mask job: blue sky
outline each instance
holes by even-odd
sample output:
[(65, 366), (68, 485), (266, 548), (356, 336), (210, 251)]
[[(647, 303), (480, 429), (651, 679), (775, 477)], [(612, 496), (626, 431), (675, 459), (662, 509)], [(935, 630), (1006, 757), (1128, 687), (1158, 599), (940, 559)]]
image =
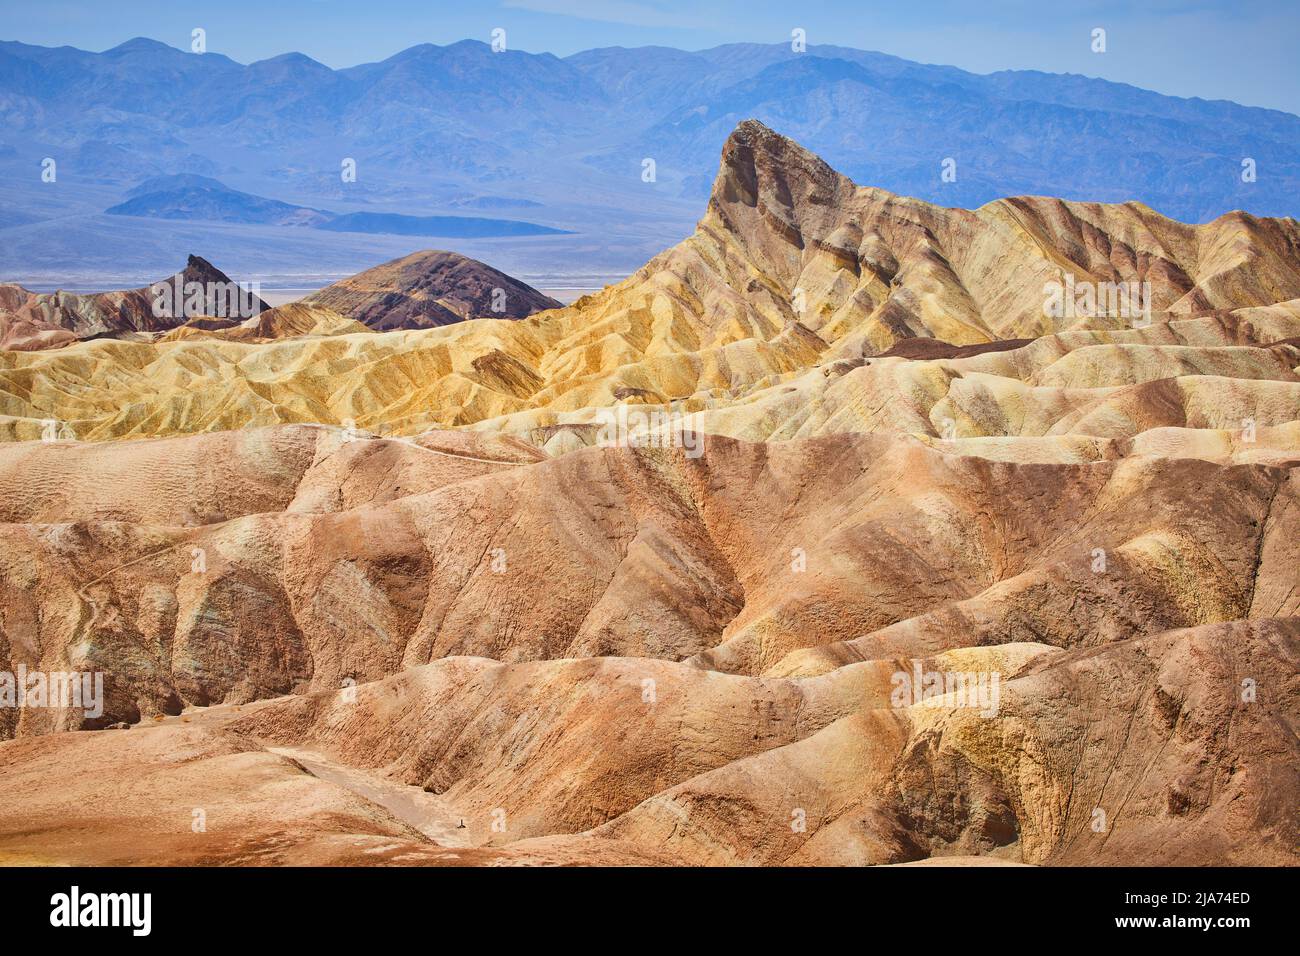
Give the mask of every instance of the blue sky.
[[(178, 2), (174, 0), (0, 0), (0, 38), (101, 51), (140, 34), (187, 48), (192, 27), (206, 29), (209, 49), (245, 63), (295, 49), (336, 68), (376, 60), (419, 42), (446, 43), (465, 38), (489, 39), (493, 27), (505, 27), (511, 48), (562, 55), (596, 46), (660, 44), (693, 50), (736, 41), (787, 42), (793, 27), (806, 29), (809, 43), (835, 43), (983, 72), (1010, 68), (1079, 73), (1125, 82), (1174, 95), (1221, 98), (1300, 113), (1300, 71), (1294, 62), (1300, 46), (1300, 0), (1144, 0), (1140, 3), (1040, 0), (918, 0), (889, 4), (864, 0), (812, 2), (757, 0), (465, 0), (226, 0), (219, 2)], [(1094, 27), (1107, 30), (1107, 52), (1098, 55), (1089, 48)]]

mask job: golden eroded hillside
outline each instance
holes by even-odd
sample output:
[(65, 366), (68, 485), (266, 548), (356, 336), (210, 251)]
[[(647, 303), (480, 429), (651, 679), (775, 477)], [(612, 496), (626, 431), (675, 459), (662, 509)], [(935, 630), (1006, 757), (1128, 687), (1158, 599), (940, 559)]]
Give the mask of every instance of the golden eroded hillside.
[[(38, 438), (49, 419), (83, 440), (159, 436), (293, 422), (344, 424), (393, 436), (467, 424), (548, 441), (566, 431), (556, 449), (588, 443), (579, 425), (617, 402), (704, 413), (705, 428), (756, 440), (831, 430), (893, 429), (941, 437), (1071, 434), (1104, 437), (1195, 421), (1204, 378), (1231, 379), (1232, 404), (1209, 429), (1238, 428), (1256, 409), (1268, 427), (1298, 418), (1295, 345), (1275, 345), (1300, 333), (1300, 225), (1232, 213), (1201, 227), (1173, 222), (1138, 204), (1107, 206), (1033, 197), (1001, 200), (974, 211), (941, 208), (853, 184), (794, 143), (748, 121), (729, 138), (706, 213), (693, 236), (657, 257), (627, 280), (569, 306), (520, 320), (476, 320), (431, 330), (342, 334), (337, 320), (323, 337), (301, 323), (288, 340), (259, 344), (188, 329), (155, 343), (93, 341), (46, 352), (0, 353), (0, 433), (12, 441)], [(1046, 337), (1026, 350), (954, 363), (877, 358), (918, 337), (964, 346)], [(1124, 405), (1121, 389), (1169, 381), (1152, 420), (1094, 427), (1102, 406)], [(824, 390), (837, 413), (825, 417), (807, 398)], [(1091, 295), (1053, 296), (1052, 286)]]
[[(1020, 197), (959, 211), (856, 186), (790, 141), (747, 121), (728, 140), (707, 212), (693, 235), (622, 282), (563, 309), (416, 331), (371, 332), (318, 303), (286, 305), (229, 328), (191, 322), (149, 342), (100, 340), (0, 357), (0, 668), (102, 673), (103, 709), (19, 707), (0, 712), (0, 858), (35, 863), (379, 863), (888, 864), (927, 860), (1096, 865), (1296, 862), (1300, 619), (1300, 226), (1236, 214), (1190, 227), (1146, 209)], [(67, 760), (88, 771), (55, 791), (42, 783)], [(209, 825), (192, 832), (189, 814), (201, 803)], [(365, 322), (383, 318), (368, 290)]]

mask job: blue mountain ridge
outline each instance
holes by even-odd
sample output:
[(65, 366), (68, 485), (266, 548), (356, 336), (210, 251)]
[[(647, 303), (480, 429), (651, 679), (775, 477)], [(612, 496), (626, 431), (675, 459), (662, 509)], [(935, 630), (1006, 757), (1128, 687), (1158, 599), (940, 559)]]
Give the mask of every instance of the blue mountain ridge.
[(151, 178), (128, 192), (129, 199), (104, 211), (109, 215), (254, 224), (299, 226), (342, 232), (453, 238), (554, 235), (564, 231), (523, 221), (464, 216), (413, 216), (401, 214), (364, 212), (339, 215), (329, 211), (291, 204), (231, 189), (216, 179), (190, 174), (179, 174), (174, 176)]
[[(1020, 70), (981, 75), (868, 51), (817, 44), (798, 54), (784, 44), (733, 44), (695, 52), (659, 47), (593, 49), (562, 58), (513, 50), (497, 54), (481, 41), (415, 45), (379, 62), (335, 70), (295, 52), (244, 65), (216, 53), (195, 54), (141, 37), (102, 53), (0, 41), (0, 167), (10, 236), (34, 236), (30, 253), (16, 240), (7, 269), (55, 242), (41, 224), (131, 201), (126, 192), (148, 178), (185, 174), (220, 179), (239, 192), (375, 223), (397, 215), (436, 220), (459, 208), (494, 208), (524, 199), (539, 227), (590, 236), (593, 262), (635, 237), (635, 255), (679, 240), (698, 216), (726, 137), (742, 119), (755, 118), (804, 145), (858, 182), (945, 205), (974, 207), (1005, 195), (1031, 194), (1107, 202), (1136, 200), (1183, 221), (1204, 222), (1237, 208), (1258, 215), (1294, 216), (1300, 213), (1300, 116), (1232, 103), (1173, 97), (1099, 79)], [(99, 220), (58, 238), (59, 255), (102, 254), (108, 227)], [(42, 190), (38, 169), (44, 157), (56, 158), (64, 191)], [(340, 161), (356, 162), (357, 182), (340, 181)], [(1243, 159), (1254, 162), (1256, 181), (1242, 181)], [(945, 159), (953, 162), (955, 182), (940, 177)], [(642, 178), (647, 158), (654, 162), (654, 181)]]

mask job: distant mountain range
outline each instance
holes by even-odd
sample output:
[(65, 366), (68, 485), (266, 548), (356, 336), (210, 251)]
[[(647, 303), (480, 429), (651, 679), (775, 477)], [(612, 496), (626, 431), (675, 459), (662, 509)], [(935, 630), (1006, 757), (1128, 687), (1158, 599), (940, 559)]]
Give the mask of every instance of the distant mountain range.
[[(108, 243), (121, 247), (120, 222), (93, 218), (112, 205), (150, 215), (154, 206), (126, 193), (151, 178), (186, 174), (214, 179), (261, 201), (241, 221), (262, 228), (230, 243), (258, 250), (248, 263), (329, 264), (359, 250), (323, 236), (287, 254), (280, 230), (329, 207), (345, 218), (323, 227), (433, 235), (456, 210), (526, 208), (535, 225), (591, 238), (536, 237), (494, 256), (510, 271), (579, 259), (589, 268), (630, 268), (689, 232), (726, 137), (739, 121), (752, 117), (800, 141), (859, 182), (949, 206), (974, 207), (1006, 195), (1030, 194), (1109, 202), (1137, 200), (1184, 221), (1204, 222), (1236, 207), (1261, 216), (1300, 214), (1300, 117), (1223, 101), (1177, 98), (1083, 76), (1012, 71), (983, 75), (843, 47), (736, 44), (695, 52), (658, 47), (597, 49), (562, 58), (513, 50), (497, 54), (480, 41), (414, 46), (380, 62), (335, 71), (296, 52), (243, 66), (217, 53), (193, 54), (142, 37), (102, 53), (0, 41), (0, 200), (3, 206), (0, 272), (99, 262)], [(196, 180), (169, 208), (195, 214), (219, 212)], [(129, 242), (138, 257), (161, 257), (175, 241), (166, 231)], [(57, 161), (59, 191), (39, 177), (46, 157)], [(373, 241), (360, 252), (377, 259), (394, 248)], [(354, 161), (356, 181), (343, 181), (341, 166)], [(1243, 160), (1255, 171), (1254, 181), (1243, 180)]]
[(231, 189), (215, 179), (191, 174), (179, 174), (175, 176), (153, 178), (130, 191), (128, 200), (105, 210), (106, 214), (178, 220), (202, 220), (253, 224), (303, 226), (334, 231), (448, 237), (479, 237), (557, 235), (565, 231), (521, 221), (459, 216), (413, 216), (391, 213), (365, 213), (337, 214), (324, 210), (294, 205)]
[(167, 219), (185, 219), (279, 225), (314, 226), (328, 221), (332, 215), (323, 211), (270, 199), (231, 189), (217, 180), (192, 173), (151, 178), (128, 192), (126, 200), (105, 210), (106, 214)]

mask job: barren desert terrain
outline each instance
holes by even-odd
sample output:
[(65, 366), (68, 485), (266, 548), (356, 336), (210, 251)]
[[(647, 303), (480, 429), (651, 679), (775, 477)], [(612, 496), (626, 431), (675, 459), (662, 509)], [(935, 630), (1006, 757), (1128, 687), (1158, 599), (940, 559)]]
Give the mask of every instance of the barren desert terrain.
[[(1191, 226), (1144, 207), (1021, 197), (955, 210), (856, 184), (792, 141), (748, 120), (732, 133), (697, 230), (623, 281), (563, 307), (515, 280), (448, 253), (417, 254), (239, 323), (196, 320), (89, 335), (78, 325), (119, 299), (59, 305), (17, 294), (2, 323), (29, 344), (0, 356), (0, 671), (102, 673), (103, 709), (18, 705), (0, 711), (0, 863), (878, 865), (920, 862), (1093, 865), (1297, 864), (1300, 783), (1300, 224), (1236, 213)], [(505, 280), (508, 309), (495, 319), (488, 292)]]

